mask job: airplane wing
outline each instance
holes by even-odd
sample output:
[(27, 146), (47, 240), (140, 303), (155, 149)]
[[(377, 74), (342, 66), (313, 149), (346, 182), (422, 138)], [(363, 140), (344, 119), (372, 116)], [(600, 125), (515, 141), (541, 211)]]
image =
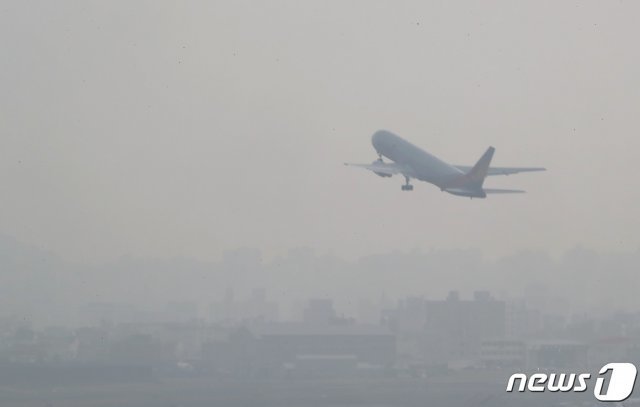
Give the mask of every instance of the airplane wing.
[[(546, 171), (546, 168), (540, 167), (490, 167), (487, 172), (487, 176), (500, 175), (507, 175), (519, 173), (524, 172), (529, 172)], [(455, 167), (466, 173), (470, 171), (474, 167), (468, 166), (455, 165)]]
[(411, 172), (405, 168), (394, 163), (387, 163), (375, 162), (371, 164), (361, 164), (345, 163), (346, 166), (350, 166), (357, 167), (369, 170), (379, 175), (384, 176), (390, 176), (400, 174), (411, 176)]

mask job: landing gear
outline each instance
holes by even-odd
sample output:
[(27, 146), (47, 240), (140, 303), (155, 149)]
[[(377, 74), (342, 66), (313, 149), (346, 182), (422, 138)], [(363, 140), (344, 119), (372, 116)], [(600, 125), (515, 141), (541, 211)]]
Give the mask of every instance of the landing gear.
[(409, 183), (410, 179), (410, 178), (405, 176), (406, 183), (405, 184), (401, 186), (401, 190), (404, 191), (412, 191), (414, 186)]

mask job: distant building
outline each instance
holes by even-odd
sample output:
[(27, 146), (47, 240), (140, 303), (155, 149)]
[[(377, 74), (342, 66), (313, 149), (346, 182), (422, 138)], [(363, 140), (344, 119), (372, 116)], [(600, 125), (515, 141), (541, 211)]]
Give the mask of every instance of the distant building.
[(119, 323), (133, 323), (141, 321), (140, 312), (134, 305), (123, 303), (97, 302), (93, 302), (82, 306), (79, 310), (79, 317), (81, 322), (88, 325), (98, 325), (106, 323), (116, 324)]
[(110, 339), (109, 332), (103, 328), (91, 327), (83, 327), (76, 330), (76, 359), (81, 362), (87, 362), (106, 361), (109, 356), (110, 348)]
[(527, 306), (526, 302), (523, 300), (512, 300), (507, 302), (506, 309), (506, 327), (505, 325), (506, 336), (510, 338), (527, 339), (534, 337), (538, 337), (542, 335), (542, 315), (538, 310), (534, 310)]
[(480, 362), (483, 341), (491, 339), (503, 339), (506, 335), (506, 302), (495, 300), (487, 291), (476, 291), (472, 300), (460, 300), (459, 293), (452, 291), (445, 300), (426, 300), (422, 298), (411, 298), (401, 301), (397, 309), (383, 311), (383, 322), (398, 335), (398, 348), (401, 364), (447, 365), (464, 366)]
[(162, 321), (171, 322), (176, 322), (183, 323), (190, 322), (194, 321), (198, 319), (198, 304), (195, 302), (172, 302), (168, 303), (164, 312), (162, 315)]
[(425, 351), (424, 346), (426, 310), (426, 300), (418, 297), (412, 297), (399, 301), (397, 308), (384, 309), (381, 314), (382, 324), (395, 333), (396, 337), (398, 362), (402, 365), (411, 364), (419, 364), (424, 363)]
[(240, 328), (225, 341), (213, 341), (204, 345), (203, 351), (205, 360), (217, 373), (235, 376), (282, 376), (292, 374), (301, 377), (337, 376), (354, 374), (360, 369), (365, 369), (369, 372), (376, 371), (380, 373), (393, 366), (395, 359), (395, 336), (385, 328), (377, 326), (339, 323), (340, 324), (313, 324), (300, 322), (266, 323)]
[(445, 301), (425, 301), (425, 355), (427, 364), (438, 364), (467, 361), (471, 362), (479, 361), (482, 341), (489, 339), (505, 337), (506, 306), (504, 302), (493, 299), (488, 292), (476, 291), (472, 300), (461, 300), (457, 292), (451, 292)]
[(380, 305), (375, 303), (370, 300), (366, 299), (358, 300), (357, 309), (357, 318), (358, 322), (362, 323), (371, 324), (379, 324), (381, 319), (381, 309)]
[(623, 361), (636, 364), (640, 363), (640, 344), (637, 339), (624, 336), (607, 336), (596, 340), (590, 343), (589, 350), (589, 363), (591, 368), (598, 368), (612, 361)]
[(233, 290), (229, 289), (226, 294), (224, 300), (211, 303), (209, 310), (209, 320), (214, 323), (227, 322), (237, 322), (258, 320), (267, 321), (278, 321), (278, 303), (267, 301), (265, 289), (255, 289), (249, 299), (244, 301), (236, 301)]
[(46, 352), (46, 360), (51, 361), (63, 361), (72, 360), (76, 355), (76, 339), (73, 331), (64, 327), (47, 327), (37, 337), (38, 342)]
[(356, 375), (358, 371), (358, 358), (354, 355), (297, 355), (294, 363), (288, 364), (290, 370), (289, 374), (295, 374), (296, 377), (309, 378), (320, 378), (329, 377), (333, 378), (340, 377), (350, 377)]
[(524, 341), (515, 339), (490, 339), (481, 341), (480, 360), (483, 367), (496, 368), (525, 368), (527, 359), (527, 348)]
[(587, 369), (589, 366), (589, 345), (577, 341), (563, 340), (546, 340), (544, 341), (533, 341), (528, 344), (527, 359), (527, 367), (530, 369), (562, 369), (566, 370), (573, 369)]
[(328, 324), (337, 317), (336, 313), (334, 309), (332, 300), (328, 299), (311, 299), (303, 312), (303, 319), (306, 323), (313, 324)]
[(258, 352), (262, 364), (273, 367), (277, 369), (287, 365), (295, 369), (302, 369), (311, 376), (310, 370), (315, 363), (319, 371), (329, 371), (331, 366), (343, 373), (351, 366), (389, 368), (395, 363), (395, 335), (383, 327), (371, 325), (343, 324), (280, 323), (262, 325), (252, 329), (255, 337), (259, 339)]

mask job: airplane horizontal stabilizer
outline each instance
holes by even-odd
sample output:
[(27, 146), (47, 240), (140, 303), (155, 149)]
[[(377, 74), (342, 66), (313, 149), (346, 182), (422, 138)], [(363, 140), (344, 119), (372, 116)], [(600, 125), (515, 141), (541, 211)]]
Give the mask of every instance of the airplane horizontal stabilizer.
[(527, 191), (521, 190), (504, 189), (484, 188), (484, 192), (488, 194), (496, 194), (515, 193), (524, 193)]
[[(487, 176), (506, 175), (521, 173), (526, 172), (531, 172), (546, 171), (546, 168), (540, 167), (490, 167), (487, 172)], [(459, 165), (455, 165), (455, 167), (464, 172), (470, 171), (474, 167)]]

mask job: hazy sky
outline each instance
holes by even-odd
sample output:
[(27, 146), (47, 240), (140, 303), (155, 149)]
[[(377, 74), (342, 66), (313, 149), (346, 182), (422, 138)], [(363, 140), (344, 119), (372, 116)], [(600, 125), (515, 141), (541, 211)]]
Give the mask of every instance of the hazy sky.
[[(631, 1), (427, 2), (296, 2), (163, 2), (159, 1), (23, 2), (0, 3), (0, 232), (55, 252), (70, 260), (100, 261), (127, 253), (159, 257), (181, 255), (214, 260), (225, 250), (241, 246), (258, 247), (268, 257), (301, 245), (350, 257), (394, 249), (476, 248), (493, 257), (528, 247), (556, 253), (579, 244), (601, 250), (635, 250), (640, 247), (640, 192), (636, 175), (640, 153), (640, 27), (637, 23), (640, 3)], [(429, 184), (417, 183), (414, 193), (400, 192), (401, 178), (382, 179), (361, 170), (343, 167), (343, 161), (369, 162), (376, 158), (369, 136), (379, 128), (391, 130), (453, 164), (473, 164), (490, 144), (496, 147), (495, 165), (546, 166), (549, 172), (489, 178), (485, 186), (527, 189), (528, 194), (472, 200), (445, 194)]]

